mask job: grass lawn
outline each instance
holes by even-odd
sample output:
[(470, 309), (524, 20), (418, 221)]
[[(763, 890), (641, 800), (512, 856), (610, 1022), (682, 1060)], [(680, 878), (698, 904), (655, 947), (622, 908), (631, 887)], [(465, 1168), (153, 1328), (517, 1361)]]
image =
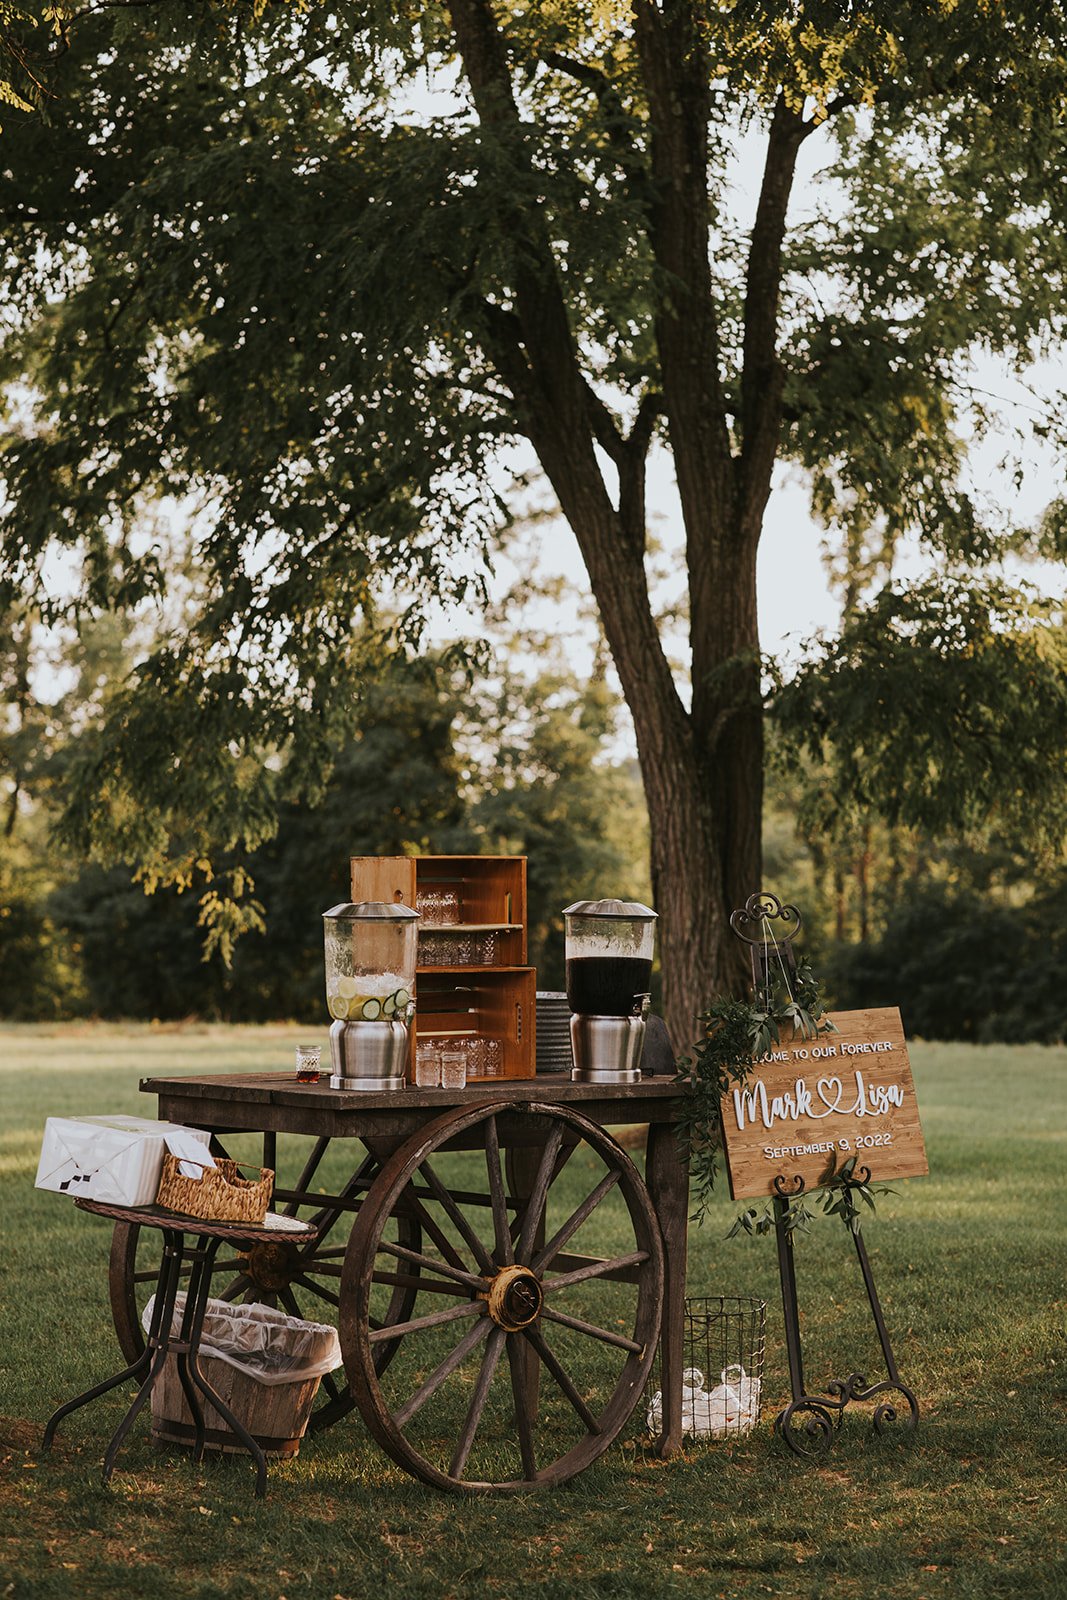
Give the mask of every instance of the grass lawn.
[[(923, 1415), (917, 1436), (874, 1436), (868, 1406), (850, 1406), (827, 1466), (800, 1464), (770, 1432), (788, 1388), (772, 1239), (723, 1241), (736, 1209), (725, 1195), (690, 1243), (690, 1291), (762, 1295), (769, 1307), (764, 1421), (748, 1439), (691, 1449), (679, 1460), (660, 1464), (620, 1445), (563, 1489), (515, 1498), (456, 1498), (421, 1486), (381, 1455), (355, 1414), (305, 1443), (298, 1461), (272, 1466), (267, 1501), (255, 1502), (247, 1462), (192, 1461), (152, 1447), (147, 1419), (139, 1421), (108, 1490), (99, 1483), (103, 1445), (127, 1402), (114, 1394), (64, 1423), (51, 1458), (38, 1453), (43, 1423), (54, 1407), (120, 1365), (105, 1294), (109, 1226), (32, 1187), (45, 1115), (155, 1110), (136, 1088), (142, 1073), (292, 1067), (293, 1028), (0, 1027), (0, 1199), (4, 1244), (0, 1267), (0, 1594), (16, 1600), (144, 1594), (159, 1600), (353, 1600), (382, 1595), (412, 1600), (496, 1594), (517, 1600), (538, 1595), (756, 1597), (1067, 1600), (1067, 1335), (1065, 1331), (1067, 1048), (913, 1045), (912, 1055), (932, 1174), (883, 1199), (866, 1235), (902, 1377), (917, 1391)], [(881, 1375), (851, 1244), (838, 1222), (821, 1220), (797, 1246), (808, 1383), (813, 1390), (856, 1369)]]

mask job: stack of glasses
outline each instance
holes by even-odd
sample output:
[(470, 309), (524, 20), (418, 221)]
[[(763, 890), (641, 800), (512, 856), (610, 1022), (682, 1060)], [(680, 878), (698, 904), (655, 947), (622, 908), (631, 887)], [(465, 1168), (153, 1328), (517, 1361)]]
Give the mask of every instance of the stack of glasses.
[(441, 926), (459, 923), (459, 905), (458, 894), (453, 890), (427, 889), (417, 891), (415, 899), (415, 908), (422, 920), (422, 926)]
[(415, 1082), (417, 1087), (463, 1088), (469, 1079), (489, 1079), (503, 1076), (503, 1050), (501, 1040), (476, 1036), (427, 1036), (416, 1043)]
[(480, 965), (491, 964), (495, 959), (496, 936), (494, 931), (472, 932), (423, 930), (419, 933), (418, 950), (419, 964), (423, 966), (443, 965), (448, 966)]

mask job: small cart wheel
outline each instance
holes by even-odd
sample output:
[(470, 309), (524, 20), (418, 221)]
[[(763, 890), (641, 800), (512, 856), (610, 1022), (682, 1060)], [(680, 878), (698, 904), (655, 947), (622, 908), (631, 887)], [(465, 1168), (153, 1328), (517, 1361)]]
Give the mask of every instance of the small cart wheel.
[[(340, 1302), (339, 1285), (351, 1217), (381, 1167), (376, 1157), (368, 1154), (336, 1195), (312, 1192), (308, 1186), (317, 1173), (330, 1141), (317, 1140), (297, 1187), (307, 1198), (286, 1204), (285, 1211), (294, 1215), (301, 1211), (317, 1231), (312, 1242), (279, 1232), (277, 1242), (255, 1244), (250, 1250), (221, 1249), (212, 1266), (211, 1298), (274, 1305), (290, 1314), (314, 1321), (335, 1321)], [(131, 1364), (139, 1358), (145, 1346), (141, 1315), (157, 1281), (160, 1243), (159, 1230), (121, 1222), (114, 1227), (109, 1264), (109, 1292), (113, 1321), (122, 1353)], [(405, 1282), (374, 1289), (374, 1320), (379, 1328), (409, 1318), (414, 1303), (416, 1271), (410, 1271)], [(327, 1427), (351, 1411), (354, 1405), (341, 1372), (324, 1377), (309, 1425), (312, 1432)], [(422, 1243), (418, 1222), (405, 1216), (396, 1222), (396, 1242), (417, 1251)], [(384, 1369), (396, 1352), (396, 1342), (385, 1340), (378, 1343), (378, 1364)]]
[[(567, 1481), (603, 1455), (623, 1428), (642, 1393), (655, 1354), (662, 1305), (663, 1257), (658, 1223), (644, 1184), (624, 1150), (598, 1126), (565, 1106), (498, 1102), (448, 1112), (412, 1136), (384, 1165), (353, 1226), (341, 1283), (340, 1339), (351, 1392), (375, 1440), (410, 1474), (436, 1487), (465, 1492), (522, 1492)], [(371, 1314), (373, 1285), (388, 1262), (420, 1270), (415, 1314), (387, 1329), (376, 1329)], [(405, 1217), (419, 1221), (424, 1245), (415, 1252), (395, 1242), (397, 1222)], [(391, 1337), (401, 1343), (388, 1372), (377, 1370), (376, 1350)], [(527, 1176), (519, 1195), (507, 1181), (522, 1169)]]

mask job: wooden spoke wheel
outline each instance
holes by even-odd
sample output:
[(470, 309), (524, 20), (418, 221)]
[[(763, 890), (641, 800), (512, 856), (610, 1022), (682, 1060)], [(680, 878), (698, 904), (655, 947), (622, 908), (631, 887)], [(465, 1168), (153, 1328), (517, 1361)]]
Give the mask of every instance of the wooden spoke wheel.
[[(331, 1140), (318, 1138), (293, 1189), (279, 1191), (279, 1210), (309, 1222), (317, 1231), (312, 1241), (281, 1233), (276, 1241), (255, 1244), (245, 1251), (223, 1248), (214, 1261), (210, 1294), (214, 1299), (268, 1304), (312, 1322), (337, 1322), (340, 1301), (340, 1281), (351, 1223), (381, 1166), (370, 1153), (334, 1194), (313, 1192), (310, 1186), (318, 1176)], [(109, 1288), (113, 1321), (123, 1354), (132, 1364), (145, 1348), (141, 1317), (145, 1302), (155, 1288), (159, 1265), (160, 1231), (118, 1222), (113, 1233), (110, 1257)], [(418, 1269), (412, 1265), (403, 1276), (391, 1272), (386, 1283), (376, 1283), (372, 1291), (374, 1331), (411, 1317)], [(342, 1372), (325, 1376), (308, 1426), (314, 1431), (331, 1425), (352, 1410), (354, 1404)], [(392, 1228), (395, 1244), (417, 1254), (423, 1241), (417, 1219), (400, 1215)], [(385, 1339), (376, 1342), (376, 1359), (383, 1370), (396, 1353), (396, 1342)], [(352, 1141), (337, 1143), (348, 1150)]]
[[(341, 1279), (340, 1339), (351, 1392), (376, 1441), (408, 1472), (431, 1485), (463, 1492), (520, 1492), (567, 1481), (600, 1457), (622, 1430), (643, 1390), (656, 1350), (663, 1290), (663, 1256), (658, 1224), (644, 1184), (628, 1156), (605, 1131), (568, 1107), (497, 1102), (448, 1112), (416, 1133), (385, 1163), (355, 1221)], [(372, 1309), (375, 1283), (390, 1261), (419, 1269), (418, 1294), (412, 1313), (388, 1329), (376, 1329)], [(417, 1219), (424, 1243), (415, 1252), (395, 1242), (398, 1222)], [(396, 1354), (388, 1369), (380, 1369), (375, 1356), (391, 1334)]]

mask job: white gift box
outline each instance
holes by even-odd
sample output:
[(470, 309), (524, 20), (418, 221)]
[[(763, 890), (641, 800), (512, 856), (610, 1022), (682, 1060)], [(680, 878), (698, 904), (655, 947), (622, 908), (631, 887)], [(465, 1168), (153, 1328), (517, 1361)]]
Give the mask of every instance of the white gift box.
[(178, 1142), (184, 1146), (189, 1139), (206, 1148), (211, 1138), (208, 1132), (130, 1115), (47, 1118), (35, 1187), (105, 1203), (132, 1206), (150, 1205), (156, 1200), (168, 1135), (185, 1136)]

